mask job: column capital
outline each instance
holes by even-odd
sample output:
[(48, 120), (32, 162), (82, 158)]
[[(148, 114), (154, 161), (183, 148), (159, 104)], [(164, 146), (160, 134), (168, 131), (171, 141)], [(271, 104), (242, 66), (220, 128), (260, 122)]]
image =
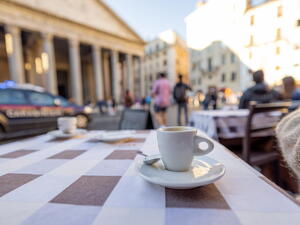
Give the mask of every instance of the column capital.
[(102, 48), (102, 46), (101, 45), (93, 44), (92, 45), (92, 49), (96, 51), (103, 49)]
[(79, 40), (74, 38), (70, 38), (69, 40), (68, 38), (68, 41), (71, 47), (78, 47), (80, 43), (80, 41)]
[(8, 24), (6, 24), (5, 27), (6, 32), (7, 32), (13, 35), (19, 35), (21, 30), (20, 28), (14, 25)]
[(52, 33), (41, 33), (41, 35), (43, 39), (48, 41), (52, 41), (54, 36)]

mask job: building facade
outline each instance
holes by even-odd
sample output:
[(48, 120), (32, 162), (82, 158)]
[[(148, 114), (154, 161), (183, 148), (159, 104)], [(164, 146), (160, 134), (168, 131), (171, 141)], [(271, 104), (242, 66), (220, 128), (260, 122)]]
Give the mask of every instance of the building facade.
[(185, 43), (173, 30), (168, 30), (163, 32), (154, 40), (148, 43), (145, 48), (145, 55), (143, 63), (143, 70), (144, 84), (147, 96), (151, 93), (152, 86), (154, 82), (157, 78), (157, 74), (161, 72), (165, 72), (168, 78), (172, 84), (176, 83), (178, 74), (182, 74), (186, 82), (189, 80), (188, 75), (189, 62), (188, 57), (188, 51)]
[(220, 89), (230, 88), (234, 92), (240, 92), (247, 86), (247, 81), (244, 80), (245, 76), (241, 76), (244, 74), (247, 74), (246, 78), (248, 78), (248, 71), (244, 71), (246, 68), (241, 61), (237, 55), (227, 46), (222, 42), (216, 41), (204, 49), (198, 50), (190, 49), (190, 61), (191, 65), (190, 70), (190, 82), (193, 90), (198, 91), (207, 92), (209, 87), (216, 87)]
[(263, 1), (253, 0), (248, 2), (247, 8), (245, 14), (245, 42), (246, 52), (248, 59), (246, 59), (250, 67), (254, 69), (262, 68), (266, 74), (266, 79), (268, 83), (277, 85), (285, 75), (292, 75), (300, 82), (300, 0), (281, 0)]
[(71, 98), (79, 104), (106, 99), (114, 99), (119, 102), (126, 88), (140, 93), (143, 91), (140, 84), (142, 75), (141, 64), (144, 51), (144, 41), (106, 5), (101, 0), (81, 0), (67, 1), (53, 0), (49, 1), (45, 0), (0, 0), (0, 82), (7, 80), (13, 80), (19, 84), (28, 83), (41, 86), (53, 94), (59, 94), (67, 98)]
[[(200, 87), (205, 90), (212, 83), (216, 82), (214, 86), (221, 87), (228, 87), (236, 91), (242, 91), (251, 85), (251, 77), (249, 71), (253, 71), (261, 69), (264, 70), (266, 80), (269, 84), (274, 85), (280, 84), (282, 78), (287, 75), (293, 76), (299, 80), (300, 69), (299, 64), (300, 60), (299, 47), (300, 38), (299, 33), (300, 22), (299, 18), (300, 0), (229, 0), (225, 1), (219, 0), (209, 0), (207, 1), (200, 1), (196, 10), (186, 17), (185, 21), (187, 28), (187, 44), (190, 50), (191, 67), (190, 67), (192, 83), (201, 83)], [(207, 62), (211, 56), (210, 49), (214, 49), (216, 59), (212, 59), (212, 63), (218, 64), (219, 72), (215, 72), (217, 78), (209, 80), (205, 79), (206, 75), (196, 70), (195, 63), (200, 63), (194, 55), (204, 55), (201, 60)], [(228, 59), (223, 66), (223, 54), (228, 55), (234, 54), (236, 59), (234, 65)], [(229, 74), (236, 73), (236, 79), (228, 79)], [(214, 17), (218, 14), (218, 20)]]

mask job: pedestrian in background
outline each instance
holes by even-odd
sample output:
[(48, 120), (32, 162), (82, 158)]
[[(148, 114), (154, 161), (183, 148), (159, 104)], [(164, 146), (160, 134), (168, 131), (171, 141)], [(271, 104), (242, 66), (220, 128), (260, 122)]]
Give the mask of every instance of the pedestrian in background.
[(155, 97), (154, 105), (155, 117), (160, 127), (165, 126), (166, 126), (167, 122), (167, 110), (170, 105), (171, 87), (170, 83), (167, 79), (165, 73), (159, 73), (159, 77), (155, 82), (153, 86), (152, 93), (151, 93), (153, 97)]
[(283, 88), (282, 99), (285, 100), (291, 101), (292, 103), (291, 107), (288, 109), (291, 111), (295, 110), (300, 107), (300, 89), (298, 88), (297, 87), (296, 82), (294, 78), (290, 76), (287, 76), (282, 79)]
[(261, 70), (259, 70), (253, 73), (253, 80), (255, 83), (255, 85), (247, 89), (243, 94), (240, 100), (239, 107), (241, 109), (246, 109), (248, 108), (251, 101), (254, 101), (258, 103), (269, 103), (277, 101), (280, 99), (280, 94), (276, 91), (270, 88), (264, 81), (264, 72)]
[(283, 87), (283, 99), (288, 100), (296, 101), (300, 100), (300, 89), (298, 88), (297, 88), (295, 79), (291, 76), (287, 76), (282, 79)]
[(127, 89), (125, 92), (124, 100), (124, 104), (126, 108), (130, 108), (134, 103), (134, 102), (129, 90)]
[(208, 88), (208, 91), (203, 102), (204, 110), (209, 110), (211, 105), (213, 110), (216, 110), (217, 109), (217, 105), (218, 97), (217, 88), (213, 86), (212, 86)]
[(182, 125), (181, 120), (181, 115), (182, 109), (184, 110), (185, 126), (188, 122), (188, 101), (187, 92), (188, 90), (192, 90), (188, 85), (183, 82), (183, 76), (181, 75), (178, 76), (179, 81), (178, 82), (175, 86), (173, 92), (173, 96), (176, 102), (178, 107), (177, 122), (180, 127)]

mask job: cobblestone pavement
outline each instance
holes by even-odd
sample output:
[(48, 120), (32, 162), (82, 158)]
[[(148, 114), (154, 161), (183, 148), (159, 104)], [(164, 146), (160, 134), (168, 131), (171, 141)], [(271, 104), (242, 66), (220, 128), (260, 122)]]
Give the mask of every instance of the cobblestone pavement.
[[(89, 129), (94, 130), (117, 130), (121, 115), (121, 112), (119, 112), (116, 116), (102, 115), (99, 114), (95, 115), (94, 115), (92, 123), (89, 125)], [(177, 125), (177, 108), (175, 105), (171, 107), (169, 107), (168, 112), (168, 125), (171, 126)], [(152, 117), (155, 123), (155, 118), (152, 112)]]

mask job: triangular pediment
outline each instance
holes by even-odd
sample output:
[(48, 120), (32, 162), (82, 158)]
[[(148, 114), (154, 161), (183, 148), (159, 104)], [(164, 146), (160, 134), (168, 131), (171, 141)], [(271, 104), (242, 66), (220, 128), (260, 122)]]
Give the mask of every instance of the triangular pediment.
[(34, 9), (45, 12), (49, 14), (82, 24), (104, 32), (109, 33), (131, 40), (131, 41), (142, 42), (142, 39), (120, 18), (104, 3), (100, 0), (24, 0), (9, 0), (10, 2), (14, 2)]

